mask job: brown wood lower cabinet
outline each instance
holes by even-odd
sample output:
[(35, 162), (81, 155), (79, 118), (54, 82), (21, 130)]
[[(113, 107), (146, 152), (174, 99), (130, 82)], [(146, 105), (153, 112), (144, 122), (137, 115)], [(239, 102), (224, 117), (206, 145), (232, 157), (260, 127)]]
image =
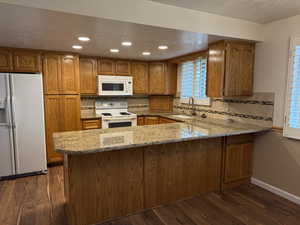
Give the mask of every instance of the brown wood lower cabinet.
[(138, 126), (149, 125), (162, 124), (169, 123), (173, 123), (178, 122), (178, 121), (171, 119), (159, 116), (138, 116), (137, 120), (137, 124)]
[(152, 125), (159, 124), (159, 117), (157, 116), (146, 116), (144, 119), (144, 125)]
[(60, 162), (63, 161), (63, 155), (55, 152), (54, 150), (53, 135), (54, 132), (71, 131), (76, 130), (80, 130), (80, 95), (44, 95), (45, 107), (45, 114), (46, 136), (47, 158), (48, 163)]
[(96, 224), (110, 218), (126, 215), (150, 207), (171, 202), (198, 194), (220, 190), (222, 145), (221, 138), (167, 144), (135, 148), (125, 149), (121, 151), (110, 151), (91, 154), (75, 155), (66, 155), (65, 159), (65, 189), (67, 204), (68, 215), (72, 225), (81, 225)]
[(82, 119), (81, 123), (82, 129), (83, 130), (97, 129), (101, 129), (101, 119)]
[(238, 185), (242, 183), (248, 182), (252, 174), (252, 167), (253, 145), (253, 135), (241, 135), (237, 136), (228, 137), (224, 149), (224, 156), (223, 160), (224, 166), (223, 170), (224, 174), (223, 179), (223, 187), (224, 189), (233, 187)]
[(142, 126), (145, 125), (145, 116), (138, 116), (137, 120), (137, 124), (138, 126)]

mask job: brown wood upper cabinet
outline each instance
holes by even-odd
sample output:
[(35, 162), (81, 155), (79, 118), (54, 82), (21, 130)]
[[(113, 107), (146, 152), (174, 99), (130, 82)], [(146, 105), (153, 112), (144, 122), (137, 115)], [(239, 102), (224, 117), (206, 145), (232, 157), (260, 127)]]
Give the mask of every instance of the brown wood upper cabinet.
[(94, 95), (97, 94), (97, 85), (96, 81), (97, 69), (97, 62), (95, 59), (91, 58), (80, 58), (80, 93), (83, 94), (90, 94)]
[(252, 43), (240, 41), (221, 41), (209, 45), (208, 67), (207, 76), (207, 96), (210, 97), (237, 96), (248, 96), (252, 95), (253, 83), (253, 76), (254, 54), (254, 44)]
[(12, 50), (4, 48), (1, 48), (0, 51), (0, 72), (8, 72), (13, 71), (13, 57)]
[(101, 75), (114, 75), (115, 73), (115, 69), (116, 63), (115, 65), (115, 60), (111, 59), (107, 59), (101, 58), (102, 59), (98, 59), (98, 74)]
[(45, 98), (45, 113), (46, 135), (47, 157), (49, 163), (61, 161), (63, 160), (63, 155), (59, 154), (54, 151), (53, 134), (54, 132), (71, 131), (76, 130), (80, 130), (81, 126), (80, 125), (80, 95), (45, 95), (44, 100)]
[(149, 64), (149, 94), (152, 95), (172, 95), (176, 94), (177, 72), (177, 64), (171, 63), (158, 62), (154, 62)]
[(68, 54), (66, 55), (62, 55), (54, 53), (46, 53), (43, 58), (44, 82), (44, 94), (80, 94), (79, 88), (80, 84), (79, 75), (79, 60), (77, 55), (72, 55)]
[(149, 78), (148, 67), (148, 63), (146, 62), (133, 62), (132, 65), (132, 74), (131, 74), (133, 77), (133, 93), (136, 94), (148, 94)]
[(115, 63), (115, 74), (118, 75), (131, 75), (131, 65), (130, 61), (121, 60), (117, 60)]
[(41, 72), (41, 52), (39, 51), (29, 50), (13, 49), (5, 48), (1, 48), (0, 51), (0, 71), (3, 72), (30, 72), (34, 73), (37, 72)]
[(41, 52), (37, 51), (36, 51), (16, 50), (14, 52), (13, 50), (13, 55), (14, 69), (12, 69), (16, 72), (40, 72), (41, 70)]

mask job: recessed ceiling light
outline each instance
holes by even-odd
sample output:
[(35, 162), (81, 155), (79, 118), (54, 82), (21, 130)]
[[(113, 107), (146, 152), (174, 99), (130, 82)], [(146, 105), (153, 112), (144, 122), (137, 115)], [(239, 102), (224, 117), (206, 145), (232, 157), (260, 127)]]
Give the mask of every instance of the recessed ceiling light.
[(122, 42), (122, 45), (125, 46), (131, 46), (132, 44), (132, 42), (126, 41)]
[(80, 45), (73, 45), (72, 48), (78, 50), (82, 49), (82, 46)]
[(110, 49), (110, 52), (114, 53), (118, 53), (119, 51), (119, 49)]
[(158, 49), (163, 50), (164, 50), (168, 49), (168, 46), (164, 45), (160, 45), (158, 48)]
[(78, 37), (78, 40), (85, 42), (91, 41), (90, 40), (90, 38), (88, 37)]
[(149, 52), (143, 52), (142, 55), (147, 56), (152, 54)]

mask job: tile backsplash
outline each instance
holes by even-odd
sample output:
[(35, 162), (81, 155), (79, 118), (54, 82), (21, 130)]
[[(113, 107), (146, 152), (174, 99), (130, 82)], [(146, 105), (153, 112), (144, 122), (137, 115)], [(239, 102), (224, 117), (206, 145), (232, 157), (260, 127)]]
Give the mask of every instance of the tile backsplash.
[[(273, 121), (274, 99), (274, 93), (255, 93), (250, 97), (243, 97), (211, 98), (211, 106), (204, 106), (196, 105), (195, 107), (197, 116), (204, 114), (211, 118), (222, 119), (226, 120), (231, 119), (235, 121), (248, 123), (260, 125), (272, 126)], [(180, 113), (191, 114), (192, 110), (190, 105), (180, 102), (180, 97), (174, 97), (174, 107), (173, 112)]]
[[(123, 97), (119, 99), (126, 99), (128, 103), (128, 110), (137, 111), (148, 111), (149, 109), (149, 101), (148, 96), (133, 96), (129, 97)], [(98, 99), (106, 99), (108, 98), (98, 97), (94, 97), (82, 96), (81, 99), (81, 113), (94, 113), (95, 107), (95, 101)]]
[[(273, 121), (274, 99), (274, 93), (255, 93), (250, 97), (244, 97), (212, 98), (210, 106), (195, 105), (196, 113), (199, 116), (203, 114), (207, 115), (207, 117), (212, 118), (227, 120), (231, 119), (235, 121), (268, 126), (272, 126)], [(127, 100), (128, 104), (128, 110), (137, 112), (142, 111), (149, 111), (149, 100), (148, 96), (130, 96), (132, 97), (121, 98)], [(81, 96), (81, 113), (94, 113), (95, 107), (95, 99), (105, 99), (102, 97), (91, 97)], [(174, 97), (173, 108), (173, 112), (180, 113), (191, 114), (193, 108), (189, 105), (181, 102), (179, 97)]]

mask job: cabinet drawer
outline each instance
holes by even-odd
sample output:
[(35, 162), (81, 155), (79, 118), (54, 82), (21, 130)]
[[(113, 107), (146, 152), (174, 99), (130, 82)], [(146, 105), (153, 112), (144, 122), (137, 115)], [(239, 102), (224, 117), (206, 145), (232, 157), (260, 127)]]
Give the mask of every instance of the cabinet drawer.
[(101, 123), (100, 119), (93, 119), (91, 120), (82, 120), (82, 128), (83, 130), (96, 129), (100, 129), (101, 127)]

